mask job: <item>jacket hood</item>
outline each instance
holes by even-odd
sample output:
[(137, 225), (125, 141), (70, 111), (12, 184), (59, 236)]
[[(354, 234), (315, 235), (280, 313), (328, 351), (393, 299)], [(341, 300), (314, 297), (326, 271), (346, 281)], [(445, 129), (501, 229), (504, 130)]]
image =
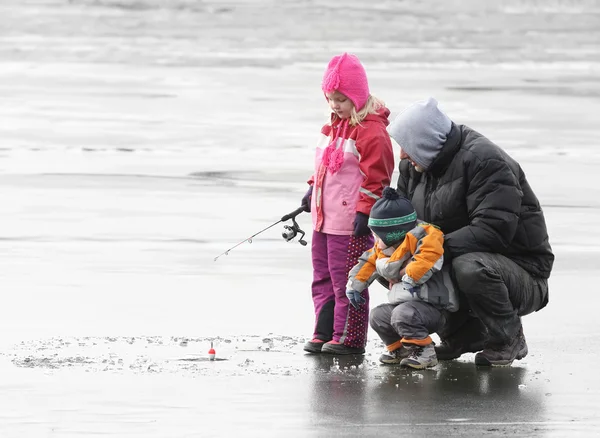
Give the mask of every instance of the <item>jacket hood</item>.
[(446, 141), (451, 130), (452, 123), (449, 117), (438, 108), (438, 102), (432, 98), (428, 98), (427, 100), (416, 102), (397, 115), (388, 128), (389, 134), (399, 145), (404, 152), (417, 164), (427, 170), (442, 148)]
[(389, 121), (390, 110), (387, 107), (383, 106), (382, 107), (378, 109), (376, 113), (370, 114), (367, 115), (363, 121), (377, 121), (382, 123), (386, 126), (388, 126), (390, 122)]

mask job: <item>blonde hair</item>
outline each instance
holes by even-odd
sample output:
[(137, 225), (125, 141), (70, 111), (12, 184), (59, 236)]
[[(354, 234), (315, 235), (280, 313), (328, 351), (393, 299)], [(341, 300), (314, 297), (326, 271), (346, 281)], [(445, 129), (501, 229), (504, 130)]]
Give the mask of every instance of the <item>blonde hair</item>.
[[(353, 126), (359, 125), (369, 114), (376, 114), (379, 109), (385, 107), (385, 103), (382, 100), (370, 94), (365, 104), (361, 110), (357, 112), (355, 106), (353, 105), (350, 116), (349, 120), (349, 124)], [(333, 112), (329, 107), (327, 114), (329, 118)], [(331, 120), (329, 120), (327, 124), (331, 124)]]
[(376, 114), (378, 110), (385, 106), (385, 103), (381, 100), (377, 98), (370, 94), (365, 104), (361, 110), (357, 112), (355, 107), (353, 107), (351, 112), (350, 119), (350, 124), (353, 126), (357, 125), (365, 119), (367, 115), (372, 114)]

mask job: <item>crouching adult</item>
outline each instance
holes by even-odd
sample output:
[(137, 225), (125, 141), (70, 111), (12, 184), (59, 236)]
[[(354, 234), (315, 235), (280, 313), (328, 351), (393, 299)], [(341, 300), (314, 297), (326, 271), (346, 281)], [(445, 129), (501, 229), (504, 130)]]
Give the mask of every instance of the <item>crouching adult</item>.
[(519, 164), (502, 149), (484, 136), (465, 125), (456, 124), (439, 108), (436, 99), (430, 98), (414, 103), (398, 115), (388, 128), (390, 135), (401, 146), (401, 160), (399, 166), (398, 192), (410, 200), (420, 219), (440, 227), (444, 234), (444, 255), (446, 263), (452, 263), (452, 275), (461, 299), (460, 311), (452, 313), (443, 329), (437, 332), (443, 342), (435, 348), (438, 359), (454, 359), (467, 352), (476, 352), (475, 361), (477, 365), (507, 365), (526, 356), (528, 351), (520, 317), (542, 309), (548, 302), (548, 282), (554, 259), (549, 240), (543, 211)]

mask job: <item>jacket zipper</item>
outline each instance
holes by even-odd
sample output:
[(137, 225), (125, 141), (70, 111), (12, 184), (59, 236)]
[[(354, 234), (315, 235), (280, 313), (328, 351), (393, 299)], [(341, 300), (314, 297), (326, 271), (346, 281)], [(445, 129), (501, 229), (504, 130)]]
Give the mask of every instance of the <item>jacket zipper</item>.
[(432, 193), (437, 187), (437, 179), (430, 175), (426, 175), (427, 180), (425, 190), (425, 203), (424, 210), (427, 216), (424, 220), (429, 223), (433, 222), (430, 204), (430, 200)]

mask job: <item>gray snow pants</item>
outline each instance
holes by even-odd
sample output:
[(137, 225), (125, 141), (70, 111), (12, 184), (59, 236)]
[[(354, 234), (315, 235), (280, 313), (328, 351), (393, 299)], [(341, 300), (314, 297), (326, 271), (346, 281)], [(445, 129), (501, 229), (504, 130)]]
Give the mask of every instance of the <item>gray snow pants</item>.
[(449, 315), (447, 323), (438, 334), (443, 338), (450, 336), (473, 317), (477, 317), (487, 330), (487, 342), (491, 344), (507, 344), (515, 337), (521, 328), (520, 317), (539, 310), (548, 304), (548, 280), (532, 276), (515, 262), (500, 254), (477, 252), (456, 257), (452, 261), (452, 275), (461, 296), (461, 305), (459, 311)]
[(370, 315), (370, 324), (373, 329), (379, 336), (386, 346), (401, 340), (402, 338), (417, 339), (424, 339), (432, 333), (437, 332), (439, 328), (443, 326), (448, 312), (440, 310), (427, 302), (419, 301), (410, 301), (397, 304), (382, 304), (372, 309)]

